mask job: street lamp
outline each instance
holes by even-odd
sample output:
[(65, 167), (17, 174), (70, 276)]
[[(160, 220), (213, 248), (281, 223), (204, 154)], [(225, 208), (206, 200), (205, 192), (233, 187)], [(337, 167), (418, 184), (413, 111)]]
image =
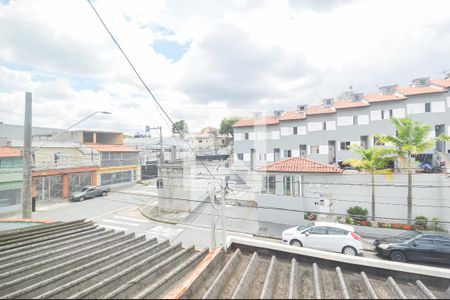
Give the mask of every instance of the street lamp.
[(32, 212), (32, 160), (31, 158), (34, 154), (36, 152), (45, 145), (74, 127), (90, 118), (99, 113), (104, 114), (112, 114), (111, 112), (103, 111), (97, 111), (87, 116), (81, 120), (75, 123), (66, 129), (53, 136), (48, 140), (43, 143), (34, 149), (32, 149), (31, 122), (31, 93), (26, 93), (26, 113), (25, 132), (26, 132), (24, 140), (24, 169), (23, 171), (24, 175), (22, 191), (22, 212), (23, 218), (31, 218)]

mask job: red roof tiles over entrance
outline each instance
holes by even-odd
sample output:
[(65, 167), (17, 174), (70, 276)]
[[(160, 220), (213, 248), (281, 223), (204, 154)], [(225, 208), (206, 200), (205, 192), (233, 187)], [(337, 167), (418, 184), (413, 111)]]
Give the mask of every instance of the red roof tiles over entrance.
[(7, 157), (21, 157), (21, 151), (14, 148), (8, 147), (0, 147), (0, 157), (6, 158)]
[(311, 160), (301, 157), (293, 157), (288, 159), (280, 161), (275, 162), (264, 167), (257, 169), (257, 171), (262, 172), (270, 172), (293, 173), (342, 173), (342, 170), (333, 166), (325, 164), (315, 161)]
[(131, 147), (120, 145), (111, 145), (91, 144), (86, 144), (87, 146), (92, 148), (100, 152), (139, 152), (139, 151)]

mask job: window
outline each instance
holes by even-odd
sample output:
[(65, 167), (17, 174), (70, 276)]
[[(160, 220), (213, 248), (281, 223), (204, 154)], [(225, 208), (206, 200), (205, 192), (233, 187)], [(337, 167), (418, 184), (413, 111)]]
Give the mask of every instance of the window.
[(266, 178), (267, 193), (270, 194), (275, 194), (276, 192), (276, 177), (273, 175), (269, 176), (264, 177)]
[(345, 230), (333, 227), (329, 227), (327, 228), (328, 230), (328, 235), (346, 235), (349, 233)]
[(259, 160), (264, 161), (265, 161), (267, 157), (266, 153), (262, 153), (258, 154), (258, 156)]
[(356, 115), (357, 116), (353, 116), (353, 125), (358, 125), (358, 116)]
[(245, 133), (245, 140), (249, 140), (249, 133)]
[(226, 140), (222, 139), (222, 144), (225, 144), (225, 141)]
[(298, 133), (298, 127), (293, 127), (293, 135), (297, 135)]
[(284, 157), (284, 158), (288, 157), (289, 159), (292, 155), (291, 150), (285, 150), (283, 151)]
[(309, 230), (310, 234), (327, 234), (327, 227), (313, 227)]
[(431, 103), (425, 103), (425, 112), (431, 112)]
[(310, 154), (319, 154), (319, 146), (310, 146)]
[(197, 142), (202, 143), (203, 141), (201, 139)]
[(243, 160), (244, 158), (244, 154), (242, 153), (238, 153), (237, 156), (238, 160)]
[(352, 143), (348, 142), (341, 142), (340, 145), (340, 150), (345, 151), (345, 150), (349, 150), (350, 144)]
[(379, 141), (378, 137), (374, 137), (373, 141), (375, 142), (373, 144), (376, 146), (385, 146), (385, 143)]
[(297, 176), (283, 176), (283, 195), (288, 196), (299, 196), (300, 194), (300, 186), (299, 177)]
[(283, 194), (286, 196), (291, 196), (292, 194), (291, 185), (292, 187), (291, 176), (283, 176)]
[(327, 123), (325, 122), (322, 123), (322, 128), (323, 130), (327, 130)]

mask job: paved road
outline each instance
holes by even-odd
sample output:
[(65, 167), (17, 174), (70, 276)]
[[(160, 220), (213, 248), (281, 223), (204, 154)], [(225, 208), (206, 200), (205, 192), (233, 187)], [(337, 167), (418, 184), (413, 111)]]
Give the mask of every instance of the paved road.
[[(133, 232), (137, 235), (144, 235), (150, 238), (156, 237), (160, 240), (169, 240), (173, 243), (181, 242), (185, 247), (194, 245), (199, 249), (210, 247), (211, 236), (210, 223), (210, 208), (206, 205), (200, 210), (201, 214), (191, 218), (184, 224), (173, 225), (149, 220), (140, 213), (139, 208), (149, 204), (156, 204), (155, 193), (138, 185), (118, 192), (112, 192), (108, 196), (91, 199), (81, 202), (67, 202), (38, 207), (38, 211), (32, 214), (34, 219), (49, 219), (57, 221), (68, 221), (80, 219), (94, 220), (100, 226), (110, 229), (122, 231), (129, 233)], [(230, 207), (226, 206), (227, 214), (235, 219), (227, 219), (226, 223), (227, 233), (249, 237), (258, 232), (258, 224), (252, 221), (244, 221), (245, 217), (251, 219), (256, 217), (252, 211), (244, 208), (238, 209), (234, 206)], [(220, 218), (216, 217), (216, 244), (221, 246), (222, 236)], [(384, 259), (366, 250), (362, 256), (371, 258)], [(374, 240), (363, 239), (364, 247), (369, 248)], [(280, 241), (259, 237), (253, 237), (263, 240), (282, 243)], [(426, 265), (442, 267), (438, 265), (426, 264)], [(129, 195), (130, 192), (140, 195)], [(243, 229), (249, 233), (242, 233)]]

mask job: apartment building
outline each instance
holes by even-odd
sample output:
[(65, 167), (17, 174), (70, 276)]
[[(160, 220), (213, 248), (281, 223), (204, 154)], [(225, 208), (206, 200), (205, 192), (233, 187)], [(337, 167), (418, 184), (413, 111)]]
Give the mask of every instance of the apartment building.
[[(403, 87), (396, 85), (378, 87), (380, 92), (370, 94), (347, 92), (337, 99), (323, 99), (321, 105), (298, 105), (296, 110), (287, 112), (277, 111), (271, 116), (256, 116), (250, 119), (242, 119), (234, 125), (234, 160), (243, 163), (252, 169), (272, 162), (291, 157), (304, 157), (327, 164), (336, 164), (347, 159), (357, 156), (348, 150), (350, 145), (355, 144), (366, 148), (374, 145), (374, 134), (386, 134), (395, 135), (395, 128), (389, 119), (393, 117), (398, 118), (407, 117), (432, 125), (434, 129), (433, 134), (438, 135), (442, 133), (450, 134), (450, 99), (448, 91), (450, 80), (448, 75), (446, 79), (432, 80), (428, 78), (416, 78), (410, 86)], [(437, 151), (446, 155), (447, 160), (450, 156), (450, 143), (437, 142), (435, 146), (426, 152), (431, 156)]]

